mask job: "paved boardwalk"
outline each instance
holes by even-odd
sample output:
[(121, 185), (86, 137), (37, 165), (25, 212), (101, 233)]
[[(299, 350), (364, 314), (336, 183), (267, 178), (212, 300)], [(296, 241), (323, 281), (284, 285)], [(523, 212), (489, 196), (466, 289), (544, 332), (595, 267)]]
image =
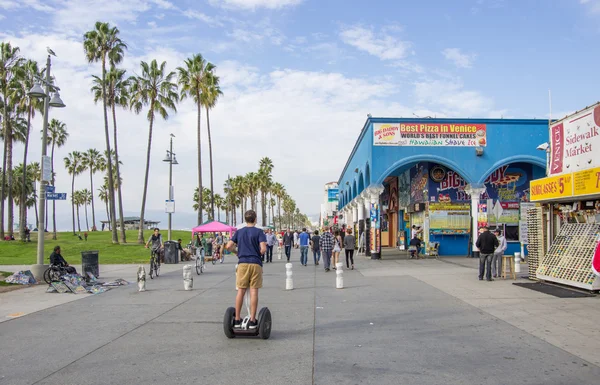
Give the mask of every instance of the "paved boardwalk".
[[(273, 315), (273, 332), (270, 340), (244, 338), (228, 339), (223, 335), (222, 320), (225, 308), (232, 304), (235, 293), (233, 257), (223, 265), (211, 266), (203, 276), (194, 276), (194, 291), (183, 291), (181, 265), (169, 266), (158, 279), (148, 281), (148, 291), (139, 293), (134, 285), (118, 288), (100, 295), (38, 294), (37, 298), (76, 297), (81, 299), (61, 304), (0, 323), (0, 384), (292, 384), (597, 384), (600, 377), (599, 335), (594, 327), (600, 315), (598, 298), (560, 299), (514, 286), (508, 281), (478, 282), (473, 268), (434, 260), (404, 261), (373, 261), (357, 257), (357, 270), (344, 272), (345, 289), (335, 290), (335, 272), (324, 273), (321, 266), (299, 266), (299, 253), (294, 252), (294, 291), (285, 291), (285, 262), (279, 259), (266, 266), (260, 304), (269, 306)], [(20, 304), (13, 298), (22, 290), (0, 295), (0, 309), (13, 310)], [(131, 274), (122, 278), (134, 280), (135, 267), (130, 266), (114, 273)]]

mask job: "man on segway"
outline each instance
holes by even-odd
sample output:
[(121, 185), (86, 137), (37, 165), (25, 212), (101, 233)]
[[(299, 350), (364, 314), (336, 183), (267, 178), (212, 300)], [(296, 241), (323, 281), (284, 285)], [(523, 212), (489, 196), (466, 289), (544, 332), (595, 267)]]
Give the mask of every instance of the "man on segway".
[(238, 288), (238, 292), (236, 297), (234, 329), (241, 329), (241, 310), (246, 290), (250, 288), (250, 319), (248, 323), (248, 329), (256, 329), (258, 325), (256, 315), (258, 304), (258, 289), (262, 287), (262, 265), (261, 256), (267, 251), (266, 237), (263, 231), (255, 227), (257, 215), (254, 210), (247, 210), (244, 216), (246, 227), (237, 230), (227, 245), (227, 250), (234, 251), (237, 244), (237, 254), (239, 259), (237, 271), (236, 284)]

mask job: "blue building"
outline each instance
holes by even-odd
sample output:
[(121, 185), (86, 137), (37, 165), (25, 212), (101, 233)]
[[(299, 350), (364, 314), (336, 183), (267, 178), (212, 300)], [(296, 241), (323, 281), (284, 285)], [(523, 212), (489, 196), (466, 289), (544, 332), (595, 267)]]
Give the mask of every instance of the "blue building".
[(474, 233), (483, 225), (502, 230), (508, 241), (507, 254), (520, 251), (526, 232), (524, 211), (533, 205), (529, 201), (529, 181), (546, 175), (546, 153), (535, 148), (548, 140), (548, 120), (486, 119), (413, 119), (368, 117), (338, 180), (340, 195), (340, 217), (364, 239), (367, 252), (380, 253), (381, 247), (405, 248), (410, 239), (413, 226), (420, 230), (419, 235), (427, 246), (439, 241), (439, 254), (463, 256), (476, 249)]

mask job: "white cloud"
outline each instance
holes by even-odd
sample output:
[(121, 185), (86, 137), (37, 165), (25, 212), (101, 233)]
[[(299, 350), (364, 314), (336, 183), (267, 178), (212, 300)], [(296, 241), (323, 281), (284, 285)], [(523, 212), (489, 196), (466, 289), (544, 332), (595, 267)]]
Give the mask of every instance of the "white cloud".
[(462, 83), (456, 80), (426, 80), (415, 83), (415, 94), (419, 103), (426, 103), (430, 108), (441, 109), (441, 112), (448, 116), (456, 117), (460, 116), (465, 117), (487, 117), (491, 114), (497, 114), (493, 110), (493, 100), (476, 91), (464, 89)]
[(22, 8), (31, 8), (37, 11), (46, 12), (54, 11), (52, 7), (44, 3), (39, 0), (21, 0), (17, 1), (7, 0), (0, 0), (0, 9), (11, 10)]
[(275, 9), (279, 9), (291, 6), (297, 5), (303, 2), (305, 0), (209, 0), (209, 3), (214, 6), (220, 6), (225, 8), (238, 9), (251, 9), (253, 10), (259, 8)]
[(0, 20), (5, 19), (5, 16), (1, 14), (0, 15)]
[(150, 1), (159, 7), (159, 8), (164, 9), (177, 9), (177, 8), (174, 4), (169, 1), (165, 0), (152, 0)]
[(352, 26), (341, 31), (340, 36), (343, 42), (379, 58), (382, 60), (398, 60), (407, 57), (410, 53), (409, 51), (411, 46), (410, 42), (403, 41), (390, 35), (385, 33), (375, 34), (372, 28), (370, 29), (360, 26)]
[(591, 13), (600, 13), (600, 1), (598, 0), (580, 0), (580, 4), (584, 5)]
[(456, 67), (461, 68), (472, 68), (473, 63), (477, 55), (473, 54), (462, 53), (459, 48), (447, 48), (442, 51), (442, 53), (446, 59), (452, 62)]
[(223, 24), (219, 21), (214, 18), (199, 11), (191, 9), (186, 10), (181, 13), (188, 18), (193, 19), (199, 20), (209, 25), (211, 25), (222, 26)]

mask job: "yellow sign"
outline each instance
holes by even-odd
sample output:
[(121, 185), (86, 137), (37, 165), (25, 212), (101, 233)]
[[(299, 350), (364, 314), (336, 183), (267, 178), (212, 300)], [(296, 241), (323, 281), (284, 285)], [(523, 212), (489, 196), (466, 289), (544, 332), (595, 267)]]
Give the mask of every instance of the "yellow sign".
[(600, 167), (579, 171), (573, 173), (574, 187), (574, 194), (575, 196), (596, 194), (600, 194)]
[(573, 193), (573, 176), (571, 173), (565, 174), (533, 180), (530, 183), (530, 199), (532, 202), (560, 198), (572, 197)]

